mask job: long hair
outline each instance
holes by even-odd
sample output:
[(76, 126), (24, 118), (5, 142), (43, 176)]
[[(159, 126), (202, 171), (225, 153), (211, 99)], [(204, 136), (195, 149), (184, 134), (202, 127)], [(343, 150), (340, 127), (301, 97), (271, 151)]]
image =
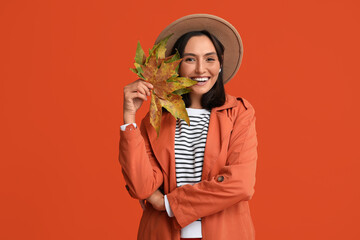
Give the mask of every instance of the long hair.
[[(213, 35), (205, 30), (201, 31), (197, 31), (189, 32), (181, 36), (176, 42), (172, 50), (171, 55), (176, 53), (177, 49), (182, 59), (184, 52), (185, 48), (190, 38), (197, 36), (206, 36), (210, 39), (214, 46), (220, 63), (221, 69), (223, 65), (224, 45)], [(205, 109), (210, 110), (215, 107), (222, 106), (225, 102), (226, 98), (225, 97), (225, 91), (224, 87), (222, 71), (218, 74), (218, 78), (213, 87), (206, 93), (202, 95), (201, 102), (201, 106)], [(186, 107), (189, 107), (191, 105), (191, 101), (189, 93), (182, 95)]]

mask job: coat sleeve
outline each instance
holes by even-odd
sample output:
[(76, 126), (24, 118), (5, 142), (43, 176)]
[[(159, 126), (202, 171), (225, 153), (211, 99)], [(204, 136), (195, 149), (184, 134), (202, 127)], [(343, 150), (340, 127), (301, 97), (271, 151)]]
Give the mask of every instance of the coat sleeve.
[(220, 169), (219, 173), (210, 180), (205, 180), (193, 185), (187, 185), (177, 188), (167, 195), (169, 203), (177, 222), (181, 228), (200, 218), (216, 213), (225, 209), (240, 201), (247, 201), (251, 199), (254, 193), (255, 178), (257, 159), (257, 135), (255, 127), (255, 109), (249, 104), (247, 110), (240, 112), (234, 121), (234, 126), (231, 135), (228, 149), (226, 165)]
[(163, 175), (160, 167), (154, 156), (148, 140), (144, 124), (141, 124), (141, 129), (137, 128), (120, 131), (119, 156), (119, 161), (121, 165), (123, 174), (126, 184), (126, 188), (131, 196), (137, 199), (146, 199), (163, 184)]

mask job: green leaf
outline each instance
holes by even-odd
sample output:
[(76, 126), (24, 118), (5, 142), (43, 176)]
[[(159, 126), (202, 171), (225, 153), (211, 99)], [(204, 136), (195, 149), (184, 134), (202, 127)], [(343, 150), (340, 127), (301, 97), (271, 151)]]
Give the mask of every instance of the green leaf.
[(143, 73), (142, 67), (140, 66), (143, 66), (135, 62), (134, 64), (136, 68), (138, 74), (139, 73)]
[(173, 94), (180, 95), (181, 95), (191, 92), (191, 89), (187, 88), (182, 88), (184, 89), (180, 89), (173, 92)]
[[(149, 49), (149, 56), (146, 58), (145, 65), (148, 63), (151, 57), (152, 56), (156, 56), (157, 61), (158, 60), (161, 59), (165, 59), (166, 47), (166, 45), (169, 39), (173, 34), (170, 34), (155, 45), (154, 45), (152, 49)], [(158, 66), (160, 66), (161, 62), (158, 62)], [(175, 59), (174, 61), (176, 61)]]
[(173, 55), (172, 56), (169, 60), (165, 60), (166, 63), (170, 63), (176, 61), (180, 59), (180, 55), (177, 49), (176, 48), (176, 53)]
[(142, 65), (144, 64), (146, 57), (145, 59), (145, 54), (140, 44), (140, 42), (138, 42), (136, 52), (135, 59), (135, 63)]
[(138, 72), (136, 68), (130, 68), (130, 70), (136, 74), (138, 74)]
[(169, 39), (173, 34), (170, 34), (159, 42), (159, 45), (157, 49), (157, 53), (156, 53), (158, 58), (160, 59), (164, 59), (165, 57), (166, 49), (166, 45)]
[(139, 73), (137, 74), (141, 79), (146, 80), (144, 76), (143, 77), (142, 73)]
[(157, 60), (157, 58), (156, 49), (159, 47), (160, 43), (159, 43), (155, 45), (154, 45), (152, 49), (149, 49), (149, 56), (147, 57), (144, 65), (146, 65), (150, 62), (149, 61), (152, 57), (156, 57)]

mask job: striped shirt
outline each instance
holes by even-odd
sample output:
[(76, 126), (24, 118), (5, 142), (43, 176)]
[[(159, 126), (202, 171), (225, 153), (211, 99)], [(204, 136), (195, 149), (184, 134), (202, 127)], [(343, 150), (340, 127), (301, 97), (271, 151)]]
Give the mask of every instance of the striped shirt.
[[(176, 171), (177, 187), (180, 187), (186, 184), (192, 184), (192, 185), (201, 181), (203, 163), (210, 116), (210, 111), (205, 109), (200, 109), (186, 108), (190, 121), (190, 127), (183, 119), (178, 119), (176, 123), (175, 140), (175, 165)], [(181, 237), (201, 237), (201, 218), (181, 229)]]

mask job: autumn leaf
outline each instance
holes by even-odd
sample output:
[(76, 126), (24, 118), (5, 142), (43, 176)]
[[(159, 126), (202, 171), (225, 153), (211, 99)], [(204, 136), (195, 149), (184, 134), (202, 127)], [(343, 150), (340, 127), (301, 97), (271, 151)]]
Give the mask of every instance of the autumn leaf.
[(150, 123), (155, 129), (158, 136), (160, 131), (162, 111), (163, 107), (177, 119), (179, 118), (185, 120), (189, 126), (190, 122), (186, 109), (184, 101), (182, 99), (181, 95), (192, 91), (188, 88), (198, 83), (195, 80), (183, 77), (179, 77), (178, 72), (178, 68), (181, 61), (180, 55), (177, 51), (174, 55), (165, 58), (166, 46), (168, 39), (173, 35), (171, 34), (162, 40), (151, 49), (149, 51), (149, 55), (147, 58), (139, 42), (138, 43), (135, 58), (134, 68), (129, 69), (138, 75), (138, 77), (152, 84), (154, 88), (151, 90), (150, 117)]

